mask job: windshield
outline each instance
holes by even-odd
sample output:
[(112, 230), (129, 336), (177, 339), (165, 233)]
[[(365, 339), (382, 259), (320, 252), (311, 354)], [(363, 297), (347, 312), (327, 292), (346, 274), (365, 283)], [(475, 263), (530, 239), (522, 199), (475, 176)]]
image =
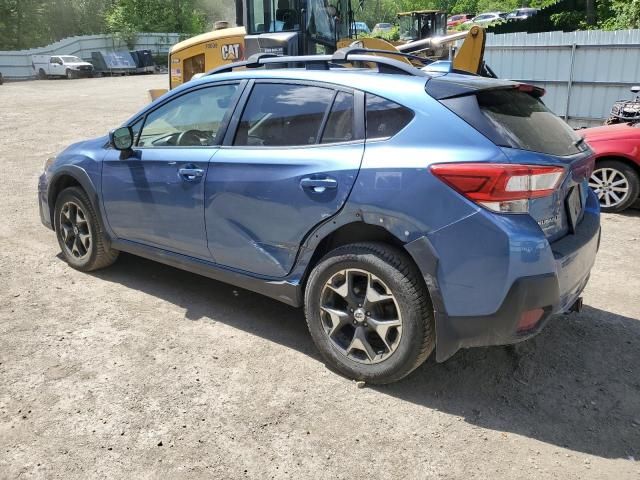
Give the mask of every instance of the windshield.
[[(350, 0), (297, 0), (247, 0), (247, 29), (249, 34), (256, 34), (280, 32), (301, 32), (304, 28), (311, 39), (318, 43), (334, 48), (338, 40), (348, 38), (350, 34), (350, 21), (354, 21), (350, 9)], [(366, 29), (366, 25), (362, 25), (360, 28)]]
[(298, 0), (249, 0), (248, 5), (248, 26), (249, 33), (254, 34), (270, 32), (292, 31), (296, 31), (300, 30), (300, 24), (299, 13), (300, 9)]
[(418, 39), (418, 32), (419, 28), (418, 21), (413, 19), (411, 15), (399, 16), (399, 31), (400, 39), (404, 41), (409, 40), (414, 40)]
[(349, 32), (350, 0), (308, 0), (307, 5), (307, 32), (312, 38), (320, 43), (335, 45), (336, 41), (349, 37)]
[(65, 63), (77, 63), (82, 62), (84, 61), (75, 56), (60, 56), (59, 58)]

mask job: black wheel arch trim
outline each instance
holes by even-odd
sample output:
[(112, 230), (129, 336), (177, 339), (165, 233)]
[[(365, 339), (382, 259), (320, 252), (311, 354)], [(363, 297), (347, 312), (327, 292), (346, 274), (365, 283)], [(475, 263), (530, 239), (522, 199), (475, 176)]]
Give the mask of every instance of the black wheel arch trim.
[[(306, 281), (314, 265), (311, 264), (311, 259), (322, 241), (342, 227), (351, 224), (363, 223), (369, 226), (381, 227), (385, 230), (399, 242), (415, 263), (423, 278), (434, 308), (436, 319), (439, 313), (446, 315), (442, 298), (436, 276), (439, 260), (435, 251), (426, 236), (422, 236), (415, 240), (408, 242), (399, 237), (396, 232), (387, 227), (395, 224), (392, 217), (384, 214), (369, 212), (359, 209), (344, 209), (336, 215), (319, 225), (310, 233), (302, 244), (298, 259), (290, 277), (299, 278), (300, 282), (300, 297), (303, 298), (303, 291)], [(372, 221), (376, 218), (379, 223)]]
[(109, 246), (111, 242), (110, 236), (107, 234), (102, 216), (102, 211), (96, 187), (91, 179), (84, 169), (75, 165), (65, 165), (56, 171), (48, 183), (47, 192), (47, 198), (50, 216), (52, 224), (55, 229), (55, 221), (54, 216), (56, 199), (62, 190), (55, 188), (60, 180), (64, 177), (71, 177), (77, 182), (87, 195), (91, 203), (99, 223), (100, 235), (101, 233)]

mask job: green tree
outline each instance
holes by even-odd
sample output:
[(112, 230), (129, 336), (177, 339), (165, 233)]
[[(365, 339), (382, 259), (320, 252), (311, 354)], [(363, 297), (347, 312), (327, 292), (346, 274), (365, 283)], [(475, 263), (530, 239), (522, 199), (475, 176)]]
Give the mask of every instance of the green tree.
[(107, 14), (106, 20), (109, 31), (158, 32), (199, 33), (205, 28), (205, 14), (196, 7), (196, 0), (117, 0)]
[(609, 19), (605, 20), (604, 25), (607, 28), (617, 29), (640, 28), (640, 0), (613, 0), (611, 7), (613, 14)]

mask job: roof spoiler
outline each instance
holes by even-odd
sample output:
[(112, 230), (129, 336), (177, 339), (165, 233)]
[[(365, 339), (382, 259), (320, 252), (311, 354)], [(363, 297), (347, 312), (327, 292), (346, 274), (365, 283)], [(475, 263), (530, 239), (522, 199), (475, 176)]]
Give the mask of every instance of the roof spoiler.
[[(481, 91), (508, 89), (515, 89), (531, 95), (536, 98), (540, 98), (546, 93), (545, 89), (537, 86), (521, 82), (482, 77), (478, 76), (458, 75), (454, 72), (449, 73), (441, 71), (442, 75), (436, 76), (436, 70), (425, 70), (434, 64), (422, 69), (433, 75), (427, 82), (425, 89), (429, 95), (437, 100), (441, 100), (475, 94)], [(442, 70), (447, 66), (442, 65)]]

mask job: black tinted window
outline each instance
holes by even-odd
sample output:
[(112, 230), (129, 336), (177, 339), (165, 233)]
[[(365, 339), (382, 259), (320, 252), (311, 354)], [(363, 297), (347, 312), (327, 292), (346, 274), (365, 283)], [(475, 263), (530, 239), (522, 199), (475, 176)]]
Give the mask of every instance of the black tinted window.
[(334, 96), (334, 91), (330, 89), (310, 86), (279, 84), (258, 84), (253, 89), (240, 121), (234, 142), (237, 146), (284, 146), (307, 145), (317, 143), (320, 127), (326, 113), (330, 107)]
[(333, 143), (354, 140), (354, 135), (353, 124), (354, 118), (353, 114), (354, 110), (354, 99), (352, 94), (343, 92), (339, 92), (336, 97), (334, 102), (324, 130), (321, 143)]
[(383, 98), (374, 95), (366, 94), (366, 133), (367, 139), (392, 137), (394, 135), (407, 125), (413, 117), (412, 111), (398, 104)]
[(525, 92), (516, 89), (502, 90), (482, 91), (476, 95), (480, 109), (486, 119), (502, 140), (501, 145), (527, 150), (562, 156), (572, 155), (580, 151), (576, 143), (580, 138), (565, 122), (555, 115), (537, 98)]

